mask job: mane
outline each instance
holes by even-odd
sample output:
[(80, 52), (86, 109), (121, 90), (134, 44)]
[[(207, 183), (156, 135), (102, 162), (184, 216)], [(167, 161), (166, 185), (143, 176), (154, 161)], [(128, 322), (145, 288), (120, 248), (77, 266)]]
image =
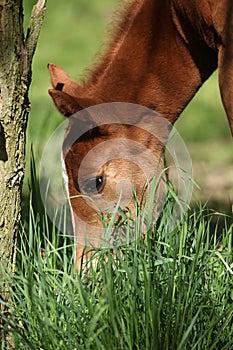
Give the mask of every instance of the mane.
[(129, 30), (134, 19), (144, 0), (118, 0), (117, 11), (116, 9), (112, 16), (112, 19), (108, 25), (106, 38), (101, 46), (100, 51), (96, 55), (92, 68), (85, 69), (85, 73), (82, 79), (83, 87), (88, 88), (96, 84), (99, 78), (104, 72), (111, 62), (114, 57), (117, 53)]

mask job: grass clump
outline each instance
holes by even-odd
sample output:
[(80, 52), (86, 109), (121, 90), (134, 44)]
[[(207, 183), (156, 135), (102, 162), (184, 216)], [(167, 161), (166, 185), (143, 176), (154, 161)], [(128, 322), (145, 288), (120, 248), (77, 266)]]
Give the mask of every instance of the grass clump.
[(223, 349), (231, 349), (233, 345), (233, 286), (232, 227), (225, 227), (220, 234), (211, 229), (211, 218), (202, 211), (187, 216), (179, 226), (169, 234), (165, 233), (166, 217), (157, 226), (149, 229), (145, 239), (138, 239), (125, 246), (108, 249), (98, 249), (93, 256), (97, 265), (91, 263), (79, 273), (73, 273), (72, 241), (60, 234), (58, 230), (49, 224), (46, 219), (35, 218), (31, 209), (28, 232), (22, 231), (19, 241), (17, 267), (15, 275), (5, 275), (11, 297), (10, 313), (2, 316), (5, 322), (3, 330), (15, 349), (159, 349)]

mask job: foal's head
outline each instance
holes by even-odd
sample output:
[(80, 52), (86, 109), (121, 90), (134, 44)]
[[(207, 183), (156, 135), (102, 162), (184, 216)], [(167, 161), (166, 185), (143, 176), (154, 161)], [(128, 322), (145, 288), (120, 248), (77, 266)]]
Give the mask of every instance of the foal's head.
[[(62, 151), (67, 188), (72, 212), (74, 230), (77, 244), (76, 252), (78, 260), (83, 245), (99, 245), (104, 237), (100, 217), (104, 217), (107, 221), (111, 219), (109, 213), (113, 212), (117, 205), (121, 212), (128, 213), (133, 217), (138, 208), (135, 204), (136, 200), (139, 207), (145, 205), (148, 192), (154, 176), (159, 178), (163, 168), (163, 150), (169, 130), (168, 124), (164, 123), (163, 119), (147, 108), (133, 104), (115, 103), (101, 103), (100, 99), (91, 96), (69, 78), (64, 71), (54, 65), (50, 65), (51, 78), (54, 89), (50, 90), (50, 94), (61, 113), (67, 117), (69, 122), (66, 131)], [(162, 196), (161, 190), (157, 197), (158, 203), (155, 211), (159, 212)], [(116, 221), (120, 220), (120, 214), (116, 214)]]

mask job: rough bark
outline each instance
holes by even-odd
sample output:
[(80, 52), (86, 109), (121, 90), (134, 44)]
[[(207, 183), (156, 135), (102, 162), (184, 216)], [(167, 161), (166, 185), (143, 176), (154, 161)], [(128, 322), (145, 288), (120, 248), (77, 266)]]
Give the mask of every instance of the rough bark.
[[(31, 66), (45, 9), (45, 0), (39, 0), (33, 10), (26, 37), (24, 36), (23, 21), (23, 9), (22, 0), (0, 0), (0, 110), (0, 264), (10, 272), (14, 272), (15, 246), (21, 210), (21, 193), (25, 162), (25, 137), (28, 115), (30, 107), (28, 96), (28, 92), (31, 80)], [(0, 299), (8, 298), (6, 292), (0, 284)], [(0, 278), (3, 278), (0, 271)]]

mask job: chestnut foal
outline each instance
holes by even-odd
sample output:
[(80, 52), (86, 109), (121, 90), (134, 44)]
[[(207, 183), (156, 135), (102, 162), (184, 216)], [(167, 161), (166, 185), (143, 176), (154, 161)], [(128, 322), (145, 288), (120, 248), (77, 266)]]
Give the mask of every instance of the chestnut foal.
[[(165, 127), (158, 138), (152, 136), (143, 128), (145, 113), (141, 118), (135, 116), (134, 125), (128, 125), (124, 121), (95, 127), (97, 125), (92, 110), (86, 114), (72, 116), (77, 112), (92, 106), (112, 102), (124, 102), (138, 104), (149, 108), (155, 111), (173, 125), (182, 111), (200, 87), (217, 67), (219, 71), (219, 82), (222, 99), (228, 118), (230, 127), (233, 135), (233, 2), (229, 0), (136, 0), (127, 6), (108, 50), (99, 63), (89, 74), (82, 86), (70, 79), (66, 72), (56, 65), (50, 64), (49, 68), (53, 88), (49, 92), (55, 104), (62, 114), (70, 119), (64, 140), (63, 155), (68, 181), (68, 190), (73, 218), (75, 237), (84, 233), (76, 216), (93, 228), (87, 233), (95, 237), (95, 225), (101, 225), (96, 223), (99, 196), (105, 199), (111, 198), (115, 202), (120, 193), (115, 190), (118, 183), (126, 179), (130, 179), (138, 197), (143, 196), (142, 189), (147, 179), (137, 164), (128, 164), (128, 160), (124, 157), (124, 146), (122, 142), (116, 146), (119, 152), (119, 157), (110, 157), (113, 151), (110, 143), (108, 147), (100, 148), (100, 153), (96, 148), (101, 147), (101, 142), (123, 138), (142, 145), (151, 151), (157, 160), (157, 167), (148, 162), (146, 167), (153, 169), (154, 175), (163, 168), (161, 157), (170, 129)], [(78, 141), (71, 135), (86, 122), (90, 123), (94, 129), (86, 132)], [(92, 164), (99, 154), (107, 161), (97, 170), (92, 168)], [(76, 264), (80, 264), (83, 246), (76, 243)], [(80, 174), (80, 164), (91, 149), (95, 149)], [(123, 185), (120, 190), (132, 197), (131, 190)], [(76, 184), (79, 176), (83, 187)], [(132, 209), (132, 203), (125, 204)], [(161, 143), (161, 137), (166, 141)]]

